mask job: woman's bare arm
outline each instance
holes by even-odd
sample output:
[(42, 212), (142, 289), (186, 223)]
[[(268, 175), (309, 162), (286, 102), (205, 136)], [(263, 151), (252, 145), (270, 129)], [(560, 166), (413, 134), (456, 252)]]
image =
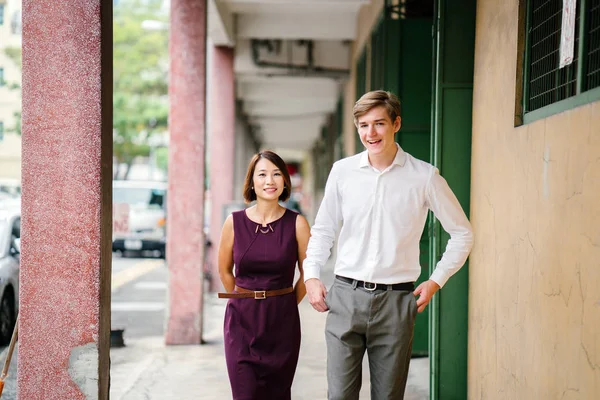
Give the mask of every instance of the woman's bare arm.
[(235, 278), (233, 274), (233, 268), (234, 264), (233, 259), (234, 230), (233, 225), (233, 217), (230, 215), (226, 220), (223, 227), (219, 244), (218, 255), (218, 268), (221, 281), (224, 287), (227, 292), (232, 292), (235, 287)]
[(306, 252), (308, 243), (310, 236), (310, 228), (306, 218), (299, 214), (296, 219), (296, 235), (298, 246), (298, 265), (300, 276), (295, 286), (294, 290), (298, 304), (300, 303), (306, 294), (306, 289), (304, 281), (303, 261), (306, 257)]

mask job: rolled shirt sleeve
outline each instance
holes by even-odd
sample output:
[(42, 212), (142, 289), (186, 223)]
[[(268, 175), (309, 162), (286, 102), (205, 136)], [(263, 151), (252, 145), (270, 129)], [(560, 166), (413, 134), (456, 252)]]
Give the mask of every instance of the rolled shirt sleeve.
[(442, 288), (450, 277), (456, 273), (465, 263), (469, 255), (473, 245), (473, 235), (471, 226), (458, 200), (443, 177), (439, 173), (438, 169), (434, 168), (430, 177), (427, 191), (429, 207), (433, 212), (436, 218), (440, 221), (441, 225), (450, 236), (448, 243), (441, 259), (437, 264), (435, 269), (429, 278), (434, 281)]

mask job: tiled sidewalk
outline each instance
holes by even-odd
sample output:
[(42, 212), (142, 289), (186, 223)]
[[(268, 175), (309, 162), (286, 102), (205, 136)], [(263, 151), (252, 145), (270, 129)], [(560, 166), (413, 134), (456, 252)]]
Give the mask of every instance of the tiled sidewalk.
[[(111, 400), (143, 400), (230, 399), (231, 395), (224, 357), (222, 334), (223, 315), (226, 302), (218, 299), (214, 295), (208, 297), (205, 302), (205, 340), (209, 343), (199, 346), (165, 346), (162, 337), (149, 338), (127, 341), (127, 347), (111, 349)], [(299, 362), (292, 391), (292, 399), (297, 400), (326, 399), (326, 350), (324, 336), (324, 329), (326, 314), (320, 314), (313, 310), (306, 299), (300, 305), (302, 328), (302, 343)], [(412, 359), (405, 400), (426, 400), (428, 396), (428, 358)], [(365, 360), (361, 399), (369, 399), (369, 384), (368, 367)], [(333, 279), (331, 274), (323, 276), (323, 280), (328, 287)]]

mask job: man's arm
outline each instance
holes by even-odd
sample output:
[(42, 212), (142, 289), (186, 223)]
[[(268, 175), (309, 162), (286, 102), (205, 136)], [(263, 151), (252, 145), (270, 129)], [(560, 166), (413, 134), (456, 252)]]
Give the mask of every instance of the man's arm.
[(307, 251), (307, 257), (304, 263), (304, 277), (305, 281), (314, 278), (320, 279), (320, 269), (327, 261), (331, 253), (331, 249), (338, 229), (342, 220), (341, 213), (341, 207), (337, 185), (338, 176), (335, 163), (326, 182), (324, 195), (317, 214), (314, 225), (311, 230), (311, 237), (308, 244)]
[(427, 189), (427, 196), (429, 207), (440, 222), (445, 231), (451, 235), (442, 257), (428, 281), (424, 282), (415, 289), (414, 293), (420, 295), (417, 301), (418, 311), (422, 312), (428, 304), (432, 297), (447, 281), (453, 275), (463, 266), (473, 246), (473, 236), (470, 224), (458, 200), (436, 167), (431, 174)]
[(319, 208), (315, 222), (311, 230), (311, 237), (308, 244), (307, 251), (307, 257), (304, 261), (304, 276), (308, 297), (311, 304), (316, 310), (322, 312), (327, 311), (328, 308), (324, 300), (326, 294), (326, 290), (320, 279), (320, 268), (325, 265), (330, 255), (334, 240), (342, 220), (341, 208), (341, 204), (337, 187), (338, 183), (338, 177), (335, 163), (327, 180), (323, 199)]
[(471, 226), (458, 200), (443, 177), (439, 175), (439, 171), (436, 168), (430, 179), (430, 183), (428, 189), (428, 195), (429, 205), (434, 214), (450, 237), (445, 250), (442, 256), (430, 278), (434, 281), (442, 288), (447, 280), (461, 268), (467, 259), (473, 246), (473, 235)]

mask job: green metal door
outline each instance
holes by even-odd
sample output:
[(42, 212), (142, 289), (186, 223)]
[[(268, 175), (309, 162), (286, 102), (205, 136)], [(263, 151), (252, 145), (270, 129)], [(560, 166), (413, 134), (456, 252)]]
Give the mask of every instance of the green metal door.
[[(418, 158), (425, 161), (430, 161), (431, 121), (431, 67), (432, 63), (431, 44), (431, 31), (432, 19), (428, 18), (400, 19), (393, 19), (389, 13), (385, 21), (386, 41), (385, 89), (391, 91), (399, 96), (401, 103), (402, 126), (395, 139), (405, 151)], [(429, 339), (429, 308), (422, 313), (418, 314), (415, 325), (413, 344), (413, 356), (427, 356)], [(429, 276), (430, 255), (429, 248), (429, 235), (425, 229), (420, 242), (420, 261), (422, 272), (417, 284), (427, 280)]]
[[(476, 0), (437, 0), (435, 9), (433, 105), (432, 124), (432, 159), (458, 198), (465, 212), (469, 215), (472, 104)], [(431, 305), (430, 382), (430, 399), (461, 400), (467, 399), (467, 343), (468, 321), (468, 265), (465, 265), (436, 295)], [(432, 221), (431, 260), (439, 260), (450, 237), (440, 228), (439, 222)], [(430, 266), (432, 271), (436, 264), (432, 262)]]

